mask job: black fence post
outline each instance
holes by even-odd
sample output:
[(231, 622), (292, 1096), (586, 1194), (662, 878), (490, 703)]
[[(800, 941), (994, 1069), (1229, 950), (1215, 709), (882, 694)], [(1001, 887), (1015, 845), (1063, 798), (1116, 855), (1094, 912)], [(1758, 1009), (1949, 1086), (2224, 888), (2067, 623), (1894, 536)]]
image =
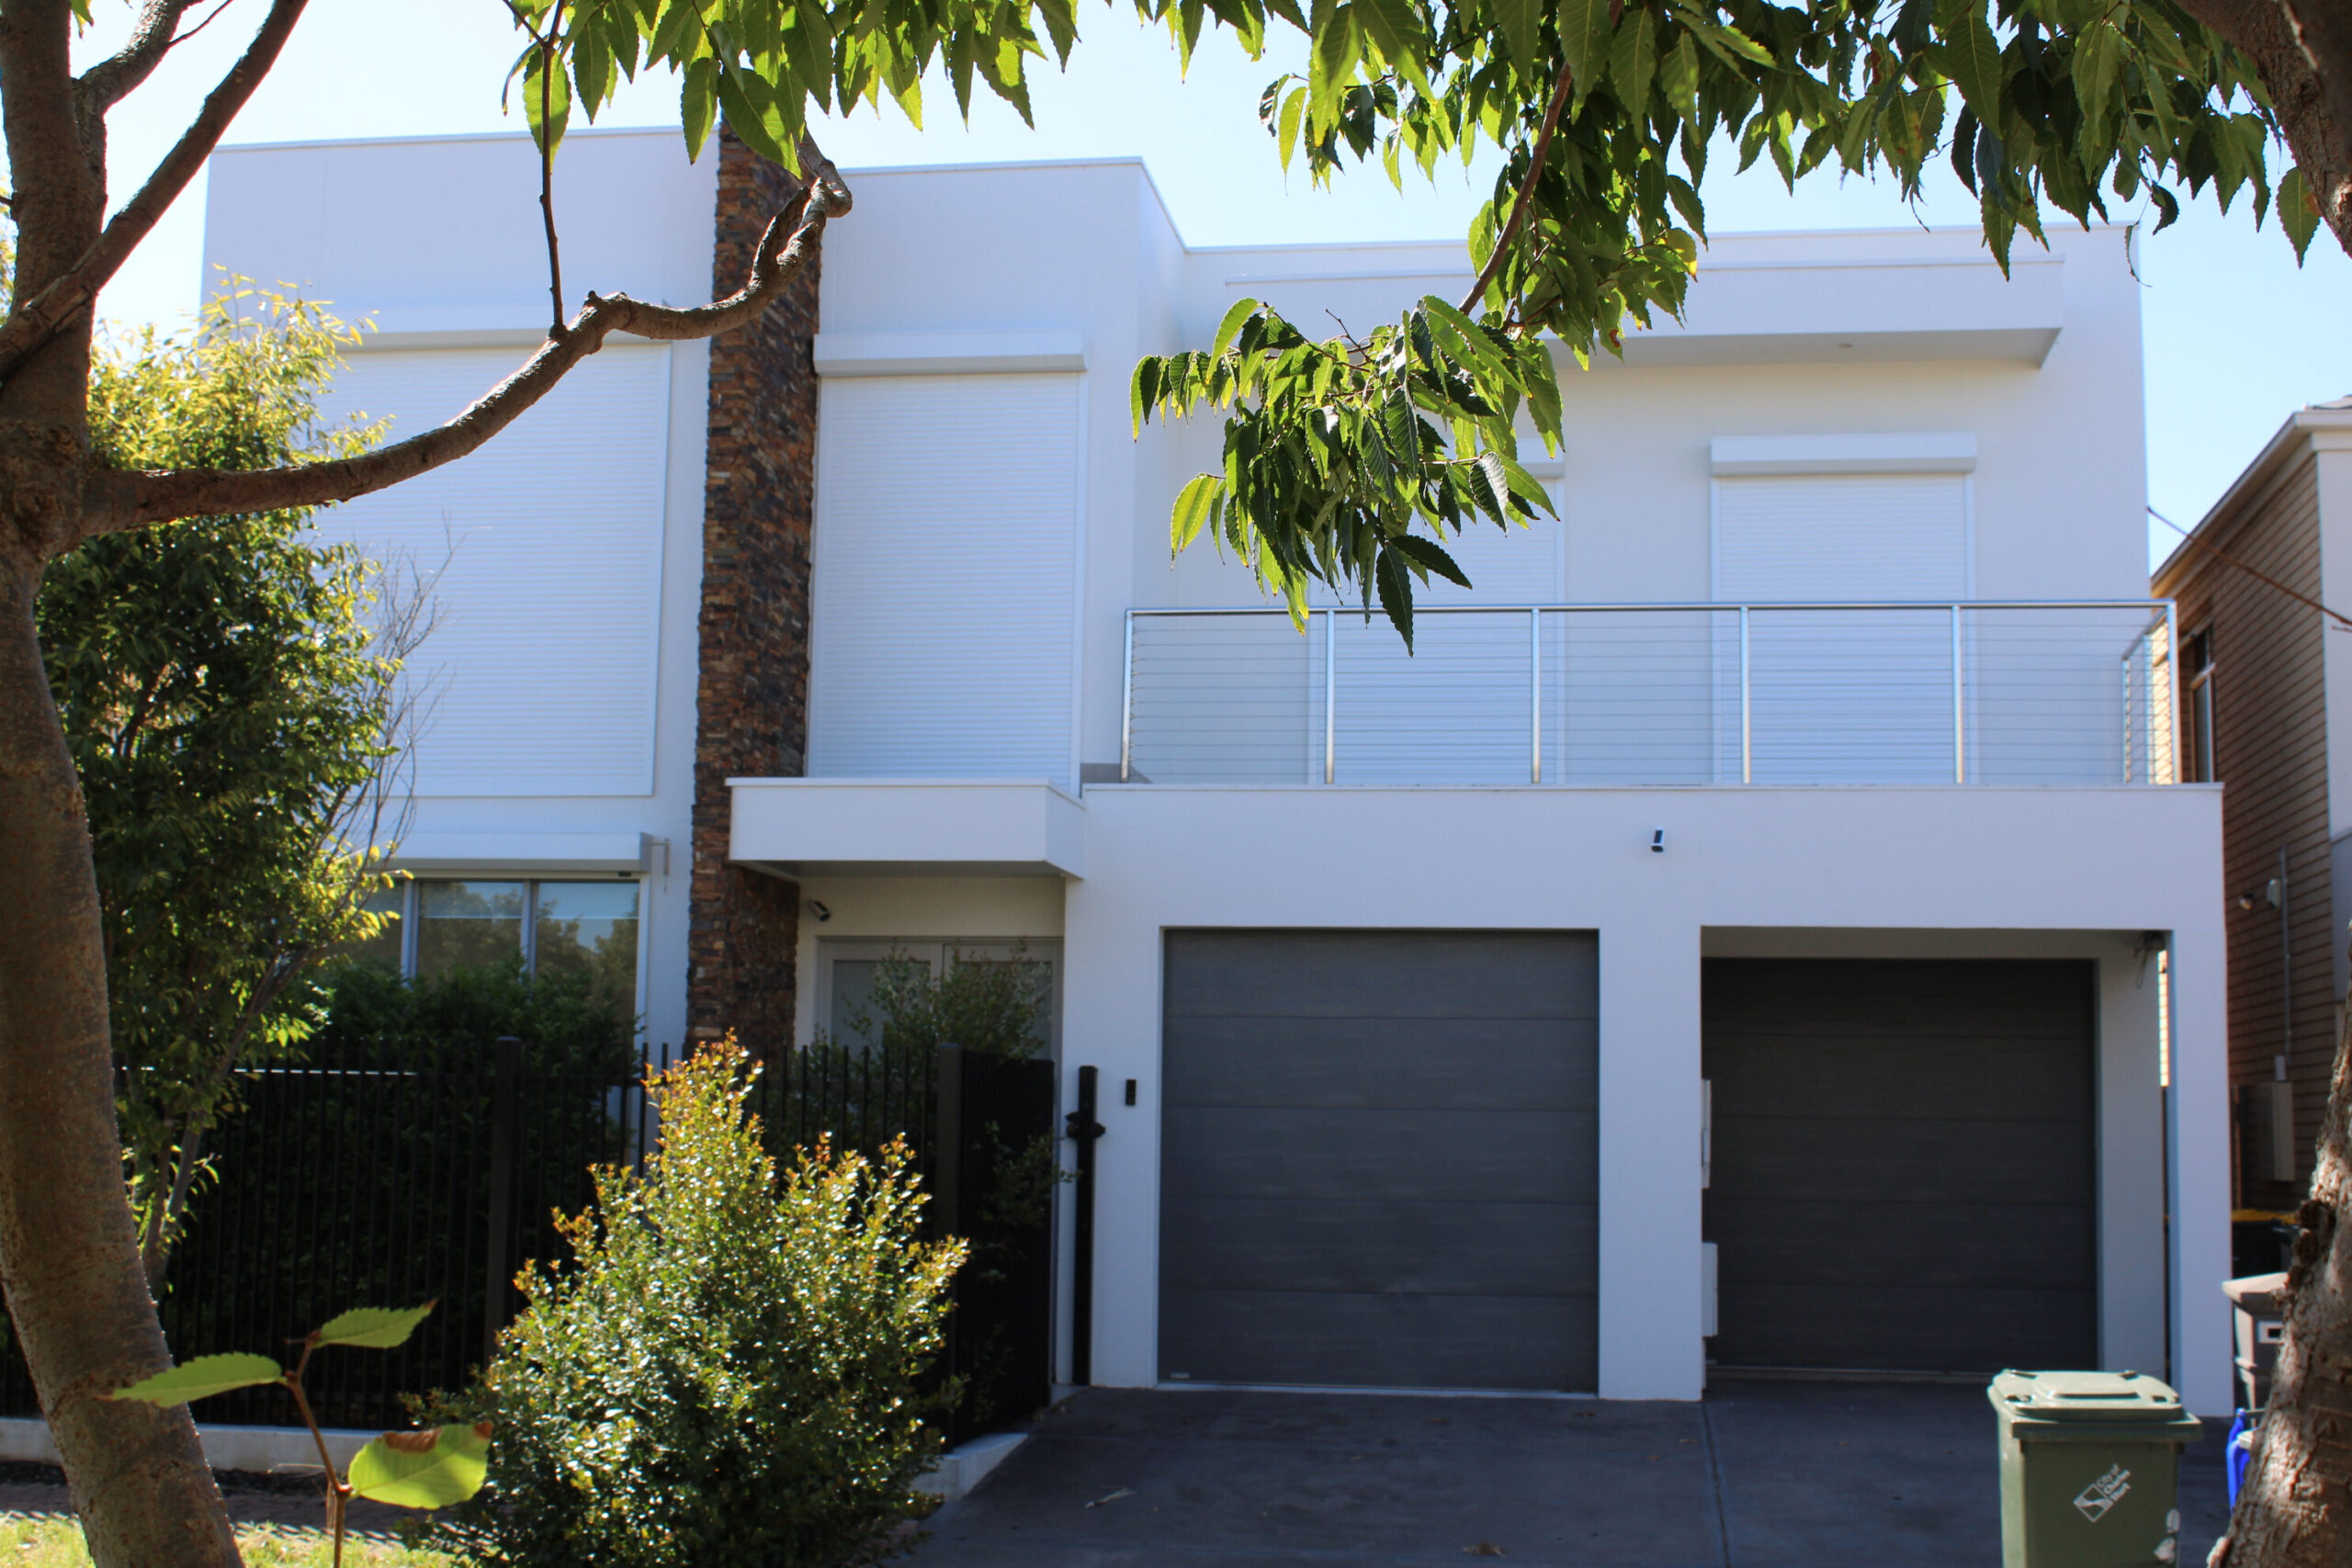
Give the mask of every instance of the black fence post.
[(517, 1037), (501, 1037), (495, 1043), (490, 1156), (490, 1196), (486, 1275), (482, 1331), (482, 1359), (485, 1368), (494, 1357), (497, 1337), (506, 1323), (514, 1262), (512, 1258), (516, 1190), (523, 1045)]
[(1072, 1382), (1082, 1387), (1091, 1384), (1091, 1367), (1095, 1183), (1095, 1143), (1107, 1130), (1097, 1121), (1099, 1069), (1091, 1064), (1078, 1068), (1078, 1104), (1066, 1117), (1067, 1136), (1076, 1144), (1076, 1168), (1071, 1327)]

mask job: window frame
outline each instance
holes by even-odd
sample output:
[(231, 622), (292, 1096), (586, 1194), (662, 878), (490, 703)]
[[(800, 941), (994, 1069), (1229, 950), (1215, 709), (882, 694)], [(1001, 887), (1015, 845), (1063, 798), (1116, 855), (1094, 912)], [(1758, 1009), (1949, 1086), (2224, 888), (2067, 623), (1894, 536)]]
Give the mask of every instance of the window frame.
[(2183, 728), (2181, 753), (2181, 783), (2217, 782), (2214, 687), (2218, 663), (2213, 655), (2212, 628), (2210, 622), (2182, 637), (2182, 668), (2181, 700)]

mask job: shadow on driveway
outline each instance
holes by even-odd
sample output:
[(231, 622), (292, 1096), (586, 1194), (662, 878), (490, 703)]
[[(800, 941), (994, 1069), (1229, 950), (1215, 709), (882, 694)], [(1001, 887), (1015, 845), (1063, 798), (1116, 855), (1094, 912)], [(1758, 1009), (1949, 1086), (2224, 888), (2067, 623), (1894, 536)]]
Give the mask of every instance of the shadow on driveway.
[[(972, 1495), (933, 1517), (930, 1540), (910, 1560), (921, 1568), (1115, 1568), (1146, 1563), (1252, 1568), (1341, 1562), (1450, 1564), (1478, 1557), (1587, 1568), (1900, 1568), (1928, 1564), (1993, 1568), (2000, 1557), (1994, 1416), (1978, 1387), (1719, 1381), (1702, 1404), (1211, 1391), (1083, 1391), (1035, 1424), (1031, 1438)], [(2182, 1563), (2199, 1564), (2223, 1520), (2216, 1436), (2184, 1456)]]

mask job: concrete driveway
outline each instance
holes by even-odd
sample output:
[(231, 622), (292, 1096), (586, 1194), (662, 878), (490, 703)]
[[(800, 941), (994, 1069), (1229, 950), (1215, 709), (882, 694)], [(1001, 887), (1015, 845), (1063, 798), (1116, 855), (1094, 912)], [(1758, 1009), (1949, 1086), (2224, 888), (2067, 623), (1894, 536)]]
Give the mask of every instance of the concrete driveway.
[[(1994, 1421), (1981, 1389), (1971, 1386), (1762, 1382), (1721, 1382), (1702, 1404), (1199, 1391), (1082, 1391), (1037, 1424), (1030, 1438), (968, 1496), (939, 1511), (912, 1562), (925, 1568), (1097, 1568), (1138, 1564), (1268, 1568), (1341, 1562), (1439, 1564), (1477, 1556), (1585, 1568), (1896, 1568), (1930, 1563), (1993, 1567), (2000, 1559)], [(2182, 1563), (2200, 1564), (2223, 1520), (2218, 1437), (2210, 1433), (2184, 1457)]]

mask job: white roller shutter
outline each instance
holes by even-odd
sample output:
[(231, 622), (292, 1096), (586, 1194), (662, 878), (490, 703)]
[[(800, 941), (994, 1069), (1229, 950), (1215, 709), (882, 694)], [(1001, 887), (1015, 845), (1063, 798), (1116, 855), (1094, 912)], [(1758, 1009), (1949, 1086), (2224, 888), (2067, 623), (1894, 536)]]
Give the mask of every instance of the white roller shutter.
[(1080, 519), (1080, 381), (1072, 374), (840, 378), (822, 386), (816, 504), (809, 773), (835, 777), (1042, 777), (1067, 781), (1072, 774), (1076, 602)]
[[(667, 349), (612, 346), (578, 366), (517, 422), (472, 456), (322, 514), (324, 534), (354, 542), (374, 559), (435, 571), (438, 623), (407, 673), (426, 687), (430, 718), (414, 750), (416, 791), (424, 795), (641, 795), (651, 793), (670, 365)], [(514, 370), (525, 350), (371, 351), (354, 355), (334, 388), (333, 409), (391, 421), (385, 439), (397, 441), (447, 420)]]
[[(1951, 781), (1954, 773), (1953, 643), (1948, 603), (1966, 597), (1970, 583), (1966, 479), (1955, 473), (1731, 476), (1715, 480), (1715, 588), (1718, 600), (1756, 605), (1779, 601), (1923, 601), (1938, 607), (1883, 611), (1750, 611), (1748, 751), (1756, 783), (1928, 783)], [(1725, 616), (1718, 626), (1718, 777), (1739, 778), (1741, 749), (1736, 626)]]
[(1966, 597), (1969, 582), (1965, 477), (1957, 474), (1726, 477), (1716, 481), (1715, 558), (1716, 599), (1725, 601), (1915, 599), (1947, 600)]

